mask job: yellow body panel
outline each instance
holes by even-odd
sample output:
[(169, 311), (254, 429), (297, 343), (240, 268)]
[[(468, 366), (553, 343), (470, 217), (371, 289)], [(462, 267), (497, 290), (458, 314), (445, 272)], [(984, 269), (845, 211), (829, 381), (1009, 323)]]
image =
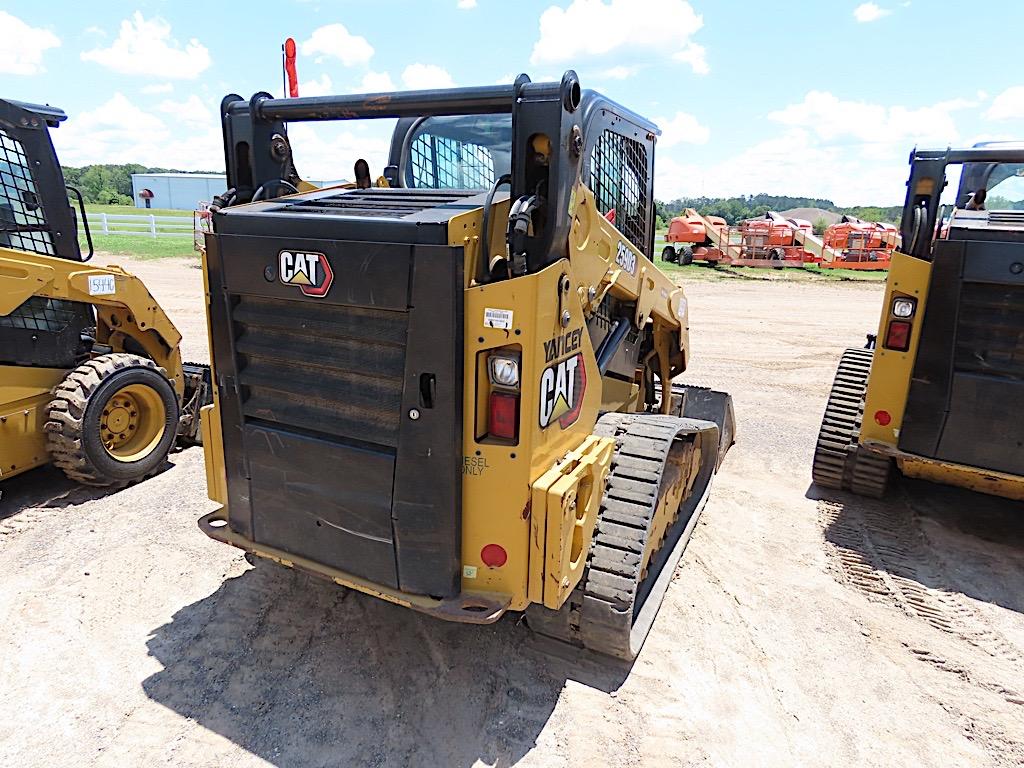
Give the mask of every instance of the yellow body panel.
[[(893, 254), (888, 276), (877, 341), (866, 396), (864, 416), (860, 438), (860, 442), (871, 441), (897, 445), (908, 395), (926, 307), (931, 263), (898, 252)], [(892, 301), (898, 294), (917, 298), (917, 303), (908, 352), (900, 352), (883, 349), (883, 343), (891, 315)], [(882, 409), (890, 414), (891, 422), (884, 426), (877, 424), (872, 416)]]
[(44, 427), (46, 419), (46, 407), (52, 397), (51, 391), (67, 373), (64, 369), (37, 368), (17, 366), (0, 366), (0, 481), (48, 462)]
[[(558, 286), (564, 274), (572, 277), (572, 265), (564, 259), (535, 274), (467, 289), (464, 298), (465, 337), (464, 380), (463, 543), (463, 589), (493, 591), (513, 595), (512, 608), (519, 611), (528, 605), (527, 584), (530, 565), (530, 518), (531, 486), (569, 452), (579, 447), (592, 431), (602, 401), (601, 382), (580, 302), (572, 294), (562, 295)], [(520, 414), (521, 430), (517, 446), (476, 441), (478, 354), (512, 344), (522, 347)], [(545, 369), (580, 353), (587, 381), (579, 417), (564, 429), (556, 422), (543, 429), (539, 423), (540, 381)], [(487, 568), (481, 560), (481, 550), (488, 544), (498, 544), (508, 552), (508, 562), (500, 568)], [(548, 361), (544, 343), (579, 331), (573, 342), (580, 345)], [(484, 326), (484, 315), (487, 308), (513, 311), (512, 330)], [(569, 323), (562, 325), (560, 312), (569, 311)]]
[[(200, 408), (200, 424), (204, 449), (204, 460), (209, 498), (221, 504), (227, 504), (226, 473), (223, 457), (224, 453), (223, 444), (222, 427), (218, 411), (219, 407), (219, 388), (216, 384), (216, 374), (212, 353), (210, 359), (211, 381), (215, 383), (212, 389), (212, 404)], [(201, 257), (204, 291), (204, 305), (207, 316), (208, 349), (212, 351), (213, 345), (210, 321), (210, 294), (207, 264), (207, 256), (205, 246), (199, 249)]]

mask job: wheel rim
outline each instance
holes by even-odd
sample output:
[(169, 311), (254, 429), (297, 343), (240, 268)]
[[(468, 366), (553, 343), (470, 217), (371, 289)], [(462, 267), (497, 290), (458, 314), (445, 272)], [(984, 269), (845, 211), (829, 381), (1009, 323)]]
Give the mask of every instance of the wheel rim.
[(160, 443), (166, 430), (166, 413), (162, 399), (154, 389), (142, 384), (133, 384), (116, 391), (104, 405), (99, 424), (101, 442), (109, 455), (116, 460), (127, 463), (143, 459)]

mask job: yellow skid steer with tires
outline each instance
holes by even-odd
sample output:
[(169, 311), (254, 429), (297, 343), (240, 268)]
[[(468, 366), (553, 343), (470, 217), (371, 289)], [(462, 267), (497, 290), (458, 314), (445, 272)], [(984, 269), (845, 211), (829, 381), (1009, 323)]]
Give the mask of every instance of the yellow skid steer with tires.
[[(653, 265), (655, 125), (598, 93), (582, 90), (574, 72), (556, 83), (534, 83), (523, 74), (511, 85), (364, 95), (276, 99), (265, 93), (226, 97), (221, 108), (230, 189), (217, 202), (205, 255), (216, 404), (202, 412), (210, 494), (222, 506), (199, 521), (203, 531), (221, 542), (442, 619), (483, 625), (510, 611), (524, 612), (533, 629), (579, 646), (630, 660), (639, 652), (733, 435), (732, 400), (724, 393), (672, 384), (690, 365), (688, 305), (682, 289)], [(397, 118), (389, 164), (377, 174), (359, 159), (352, 186), (311, 190), (296, 173), (287, 131), (289, 121)]]
[[(0, 99), (0, 481), (51, 461), (73, 480), (90, 485), (119, 487), (157, 472), (177, 439), (198, 441), (198, 408), (210, 398), (209, 372), (207, 367), (181, 363), (180, 334), (139, 279), (117, 267), (99, 267), (86, 263), (92, 252), (82, 197), (65, 184), (48, 132), (66, 118), (62, 110)], [(69, 203), (69, 191), (76, 196), (90, 250), (83, 260), (75, 212)]]

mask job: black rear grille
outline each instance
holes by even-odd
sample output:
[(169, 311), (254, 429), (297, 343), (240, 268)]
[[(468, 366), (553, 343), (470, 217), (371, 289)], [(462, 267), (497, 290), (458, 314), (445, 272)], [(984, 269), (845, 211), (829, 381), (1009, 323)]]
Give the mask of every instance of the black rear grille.
[(243, 296), (233, 310), (242, 409), (245, 417), (315, 432), (354, 442), (367, 442), (393, 449), (397, 446), (404, 372), (407, 313)]
[(374, 189), (341, 191), (336, 194), (291, 202), (274, 209), (274, 213), (285, 213), (384, 218), (401, 218), (479, 194), (479, 190), (441, 190), (433, 191), (400, 189)]
[(957, 329), (954, 367), (956, 371), (1024, 380), (1024, 285), (1005, 285), (982, 283), (963, 283)]

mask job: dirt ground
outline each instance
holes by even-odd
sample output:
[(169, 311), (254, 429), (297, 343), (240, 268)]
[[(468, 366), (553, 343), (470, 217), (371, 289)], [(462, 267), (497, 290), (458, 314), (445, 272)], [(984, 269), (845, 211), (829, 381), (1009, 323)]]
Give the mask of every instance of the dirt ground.
[[(174, 454), (171, 469), (145, 483), (110, 495), (71, 487), (55, 470), (38, 470), (6, 483), (0, 513), (0, 765), (9, 766), (509, 766), (1004, 766), (1024, 764), (1024, 515), (971, 494), (901, 485), (884, 503), (822, 494), (809, 484), (811, 452), (834, 366), (844, 346), (859, 345), (877, 317), (881, 286), (724, 280), (694, 282), (689, 291), (696, 363), (688, 380), (732, 392), (740, 430), (643, 653), (631, 670), (547, 654), (511, 616), (486, 629), (447, 624), (271, 566), (251, 568), (237, 551), (203, 537), (194, 521), (208, 510), (200, 448)], [(180, 326), (191, 359), (207, 359), (200, 272), (190, 261), (130, 262)]]

